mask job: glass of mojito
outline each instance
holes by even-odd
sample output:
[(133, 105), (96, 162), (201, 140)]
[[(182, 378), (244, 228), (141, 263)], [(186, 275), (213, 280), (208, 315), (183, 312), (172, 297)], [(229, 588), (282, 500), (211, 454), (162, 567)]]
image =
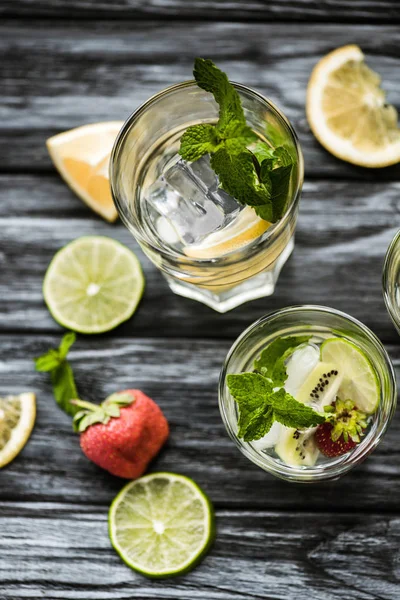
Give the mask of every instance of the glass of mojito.
[(400, 229), (396, 234), (389, 246), (386, 256), (383, 271), (383, 290), (385, 303), (390, 316), (397, 330), (400, 335)]
[(388, 426), (395, 410), (397, 395), (395, 375), (389, 357), (379, 340), (365, 325), (348, 315), (330, 308), (306, 305), (286, 308), (265, 316), (250, 326), (234, 343), (222, 368), (219, 386), (219, 398), (221, 414), (228, 433), (244, 455), (263, 469), (281, 478), (296, 482), (313, 482), (340, 477), (367, 457), (380, 441)]
[(268, 100), (252, 89), (229, 81), (226, 75), (209, 60), (195, 59), (194, 80), (177, 84), (158, 93), (134, 112), (124, 125), (115, 143), (110, 162), (110, 179), (114, 201), (122, 219), (153, 263), (160, 269), (175, 293), (200, 301), (220, 312), (225, 312), (249, 300), (273, 294), (280, 270), (293, 250), (299, 198), (303, 181), (303, 158), (295, 132), (286, 117)]

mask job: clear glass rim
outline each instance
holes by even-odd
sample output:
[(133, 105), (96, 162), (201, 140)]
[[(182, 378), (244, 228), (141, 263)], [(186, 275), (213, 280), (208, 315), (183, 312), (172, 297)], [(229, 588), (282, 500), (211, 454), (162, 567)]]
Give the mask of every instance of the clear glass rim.
[[(114, 183), (115, 165), (122, 145), (136, 119), (140, 116), (160, 99), (178, 90), (192, 87), (199, 89), (195, 80), (188, 80), (167, 87), (152, 96), (138, 107), (128, 118), (123, 125), (116, 138), (111, 152), (109, 168), (109, 178), (112, 196), (115, 206), (122, 221), (138, 240), (155, 252), (168, 259), (176, 260), (178, 257), (182, 264), (208, 266), (217, 264), (215, 259), (188, 258), (177, 252), (157, 245), (152, 239), (147, 237), (130, 221), (125, 216), (124, 208), (117, 195)], [(217, 259), (222, 265), (239, 262), (247, 252), (251, 254), (256, 254), (259, 248), (270, 238), (274, 236), (278, 237), (280, 232), (284, 229), (299, 201), (304, 179), (304, 162), (301, 147), (295, 130), (287, 118), (274, 103), (258, 92), (247, 86), (231, 81), (235, 88), (251, 94), (265, 104), (285, 125), (293, 141), (298, 158), (298, 176), (296, 184), (296, 189), (289, 205), (283, 217), (276, 223), (269, 227), (265, 233), (253, 242), (248, 244), (241, 249), (233, 251)]]
[[(393, 323), (400, 334), (400, 321), (398, 313), (396, 309), (395, 299), (392, 295), (391, 291), (392, 283), (395, 275), (394, 270), (396, 269), (395, 252), (400, 245), (400, 229), (399, 229), (390, 243), (386, 253), (383, 267), (382, 278), (383, 295), (386, 307)], [(397, 263), (400, 267), (400, 257)], [(400, 248), (399, 253), (400, 255)]]
[[(219, 381), (219, 406), (222, 419), (228, 434), (242, 453), (251, 461), (266, 471), (282, 479), (295, 482), (310, 483), (337, 478), (364, 460), (375, 448), (379, 444), (391, 421), (397, 404), (397, 387), (395, 374), (389, 355), (377, 336), (364, 324), (347, 313), (328, 307), (316, 305), (296, 305), (277, 310), (265, 315), (253, 323), (238, 337), (229, 350), (221, 370)], [(359, 444), (351, 454), (344, 458), (339, 457), (340, 463), (335, 461), (324, 469), (306, 470), (278, 463), (275, 459), (266, 455), (262, 457), (251, 445), (240, 440), (233, 428), (225, 407), (228, 401), (225, 381), (228, 368), (231, 359), (242, 342), (250, 333), (277, 317), (294, 314), (301, 311), (313, 313), (318, 312), (343, 318), (359, 328), (368, 339), (380, 352), (388, 373), (391, 386), (390, 410), (387, 418), (378, 431), (373, 437), (366, 436), (365, 441)]]

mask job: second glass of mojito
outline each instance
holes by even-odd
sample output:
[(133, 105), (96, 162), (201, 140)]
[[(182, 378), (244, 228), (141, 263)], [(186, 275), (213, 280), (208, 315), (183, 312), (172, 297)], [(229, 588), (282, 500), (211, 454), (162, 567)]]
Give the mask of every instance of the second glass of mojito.
[(220, 312), (225, 312), (249, 300), (273, 294), (281, 269), (293, 250), (299, 198), (303, 181), (303, 158), (295, 132), (287, 119), (272, 103), (252, 89), (232, 82), (209, 61), (196, 60), (201, 67), (214, 69), (210, 77), (215, 75), (216, 83), (203, 82), (200, 74), (195, 81), (187, 81), (168, 88), (154, 96), (134, 112), (124, 125), (116, 141), (111, 158), (110, 178), (114, 200), (122, 220), (133, 234), (146, 254), (165, 276), (171, 289), (176, 293), (199, 301)]

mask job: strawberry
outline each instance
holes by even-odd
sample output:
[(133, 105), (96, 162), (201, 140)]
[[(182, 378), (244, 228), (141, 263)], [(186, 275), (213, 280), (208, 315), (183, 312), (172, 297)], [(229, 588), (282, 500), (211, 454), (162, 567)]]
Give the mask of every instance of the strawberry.
[(70, 401), (82, 409), (74, 416), (74, 430), (80, 433), (80, 441), (81, 449), (87, 457), (96, 464), (114, 475), (129, 479), (136, 479), (144, 473), (149, 463), (157, 454), (169, 436), (169, 428), (168, 423), (160, 408), (154, 401), (139, 390), (128, 390), (111, 395), (100, 405), (78, 400)]
[(358, 410), (351, 400), (342, 401), (338, 399), (333, 405), (324, 407), (327, 417), (326, 422), (318, 426), (315, 433), (315, 442), (320, 451), (327, 457), (335, 457), (345, 454), (351, 450), (361, 441), (360, 439), (367, 425), (366, 415)]
[(318, 448), (326, 457), (335, 457), (347, 453), (357, 445), (350, 437), (346, 443), (342, 434), (336, 441), (333, 441), (332, 436), (333, 425), (327, 421), (317, 427), (315, 434), (315, 440)]

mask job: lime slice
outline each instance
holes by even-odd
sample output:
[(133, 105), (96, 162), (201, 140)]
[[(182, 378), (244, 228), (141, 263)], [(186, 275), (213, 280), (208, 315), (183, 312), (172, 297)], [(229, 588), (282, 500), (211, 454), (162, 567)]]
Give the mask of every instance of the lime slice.
[(350, 399), (353, 401), (358, 409), (368, 414), (375, 412), (378, 406), (380, 398), (380, 385), (375, 371), (369, 359), (356, 345), (342, 338), (331, 338), (323, 342), (321, 349), (321, 360), (335, 364), (336, 369), (343, 375), (343, 380), (339, 388), (338, 393), (339, 397), (345, 400)]
[(36, 413), (35, 395), (32, 393), (24, 393), (14, 396), (0, 397), (0, 468), (12, 461), (19, 453), (23, 448), (28, 440), (34, 425)]
[(111, 330), (132, 316), (142, 296), (145, 282), (139, 261), (129, 249), (111, 238), (96, 236), (80, 237), (62, 248), (54, 257), (48, 268), (44, 281), (43, 292), (46, 303), (54, 319), (66, 328), (82, 333), (94, 334)]
[(123, 488), (112, 503), (109, 514), (109, 531), (112, 544), (127, 565), (150, 578), (160, 578), (178, 575), (191, 569), (203, 556), (213, 540), (214, 520), (212, 505), (203, 491), (190, 479), (184, 476), (171, 473), (154, 473), (131, 482)]

